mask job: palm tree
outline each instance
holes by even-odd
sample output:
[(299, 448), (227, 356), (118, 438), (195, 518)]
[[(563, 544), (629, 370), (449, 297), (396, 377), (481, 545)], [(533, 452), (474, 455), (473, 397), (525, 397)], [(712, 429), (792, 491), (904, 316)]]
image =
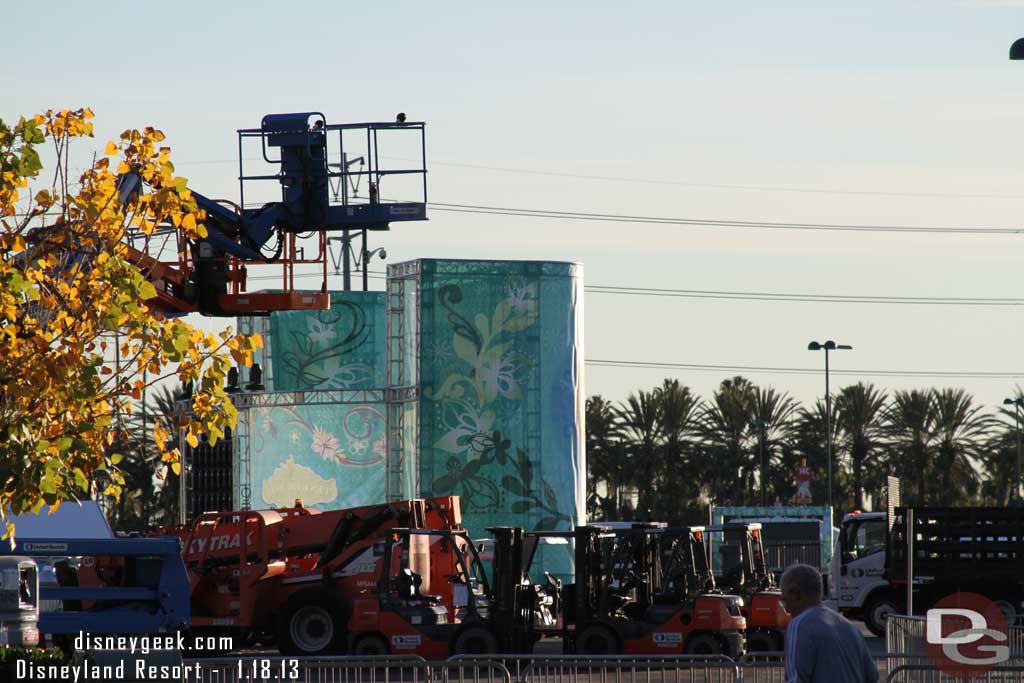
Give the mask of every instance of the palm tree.
[[(619, 513), (620, 498), (625, 480), (625, 460), (614, 407), (600, 395), (594, 395), (586, 400), (586, 438), (589, 500), (592, 504), (590, 514), (606, 520), (616, 519)], [(605, 495), (601, 496), (597, 491), (602, 487)]]
[[(817, 485), (812, 485), (812, 496), (815, 491), (821, 491), (819, 499), (824, 502), (828, 497), (827, 485), (828, 457), (826, 438), (826, 424), (831, 426), (832, 444), (838, 441), (838, 426), (835, 420), (827, 420), (825, 400), (818, 399), (812, 409), (798, 408), (793, 426), (789, 454), (790, 461), (784, 463), (783, 480), (779, 482), (779, 491), (788, 491), (787, 499), (797, 491), (792, 477), (800, 460), (805, 459), (810, 467)], [(843, 496), (839, 495), (836, 500), (843, 500)], [(843, 487), (838, 487), (841, 494)]]
[(696, 442), (700, 432), (700, 413), (703, 401), (688, 388), (675, 379), (665, 379), (660, 387), (654, 392), (659, 404), (660, 435), (662, 440), (659, 461), (659, 489), (675, 491), (676, 495), (662, 495), (656, 499), (658, 518), (667, 521), (682, 521), (683, 511), (685, 507), (694, 507), (701, 493), (701, 480), (693, 475), (694, 469), (692, 465)]
[(863, 509), (864, 466), (879, 448), (882, 435), (882, 418), (886, 402), (885, 394), (872, 385), (860, 383), (842, 388), (835, 400), (835, 420), (841, 437), (839, 443), (850, 456), (853, 473), (853, 483), (854, 505), (856, 509)]
[(656, 392), (639, 390), (627, 398), (626, 403), (615, 409), (618, 428), (624, 440), (630, 483), (636, 485), (638, 492), (637, 513), (644, 517), (650, 517), (652, 513), (652, 505), (657, 493), (657, 483), (655, 477), (658, 467), (658, 458), (662, 439), (660, 405)]
[[(753, 461), (758, 465), (758, 479), (764, 481), (770, 499), (779, 494), (771, 485), (772, 478), (769, 473), (771, 462), (779, 459), (784, 448), (793, 434), (793, 422), (798, 410), (798, 404), (786, 393), (777, 392), (774, 388), (755, 388), (752, 398), (750, 428), (755, 435), (757, 446)], [(767, 471), (761, 470), (759, 449), (763, 447), (765, 452), (764, 461)]]
[[(982, 466), (983, 481), (981, 487), (981, 492), (987, 504), (1006, 506), (1013, 502), (1016, 490), (1014, 484), (1016, 477), (1018, 438), (1016, 425), (1010, 425), (1000, 422), (996, 431), (986, 445), (979, 459)], [(1001, 413), (1009, 412), (1001, 409)]]
[(926, 505), (929, 500), (928, 484), (935, 434), (936, 417), (933, 408), (933, 398), (929, 390), (897, 390), (884, 412), (883, 434), (886, 440), (887, 458), (891, 470), (903, 481), (912, 481), (916, 483), (917, 493), (916, 500), (912, 501), (904, 494), (904, 504)]
[(744, 502), (751, 483), (749, 478), (753, 468), (750, 462), (748, 445), (751, 433), (750, 427), (756, 393), (756, 387), (747, 379), (738, 376), (723, 381), (710, 402), (702, 411), (701, 433), (706, 446), (705, 451), (704, 474), (711, 498), (720, 504), (731, 502)]
[(179, 497), (178, 477), (160, 460), (160, 454), (153, 439), (153, 428), (160, 422), (171, 435), (171, 447), (178, 443), (177, 416), (177, 403), (185, 394), (181, 387), (171, 388), (165, 385), (160, 387), (152, 397), (136, 406), (132, 414), (124, 423), (125, 439), (114, 446), (111, 451), (123, 455), (118, 467), (124, 479), (123, 491), (119, 499), (110, 503), (106, 511), (113, 527), (120, 531), (145, 531), (157, 525), (178, 523)]
[(978, 476), (974, 466), (993, 427), (994, 421), (992, 417), (982, 414), (982, 407), (973, 405), (973, 398), (962, 389), (932, 390), (936, 432), (936, 453), (939, 469), (940, 488), (939, 503), (947, 506), (959, 502), (967, 502), (978, 493)]

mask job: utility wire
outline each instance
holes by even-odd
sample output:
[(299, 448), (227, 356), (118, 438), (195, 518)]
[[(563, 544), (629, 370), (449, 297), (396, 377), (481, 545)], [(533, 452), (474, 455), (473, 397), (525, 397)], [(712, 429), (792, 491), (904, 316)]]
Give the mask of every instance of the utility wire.
[[(799, 375), (820, 375), (824, 373), (823, 368), (810, 368), (716, 364), (677, 363), (606, 359), (588, 359), (584, 361), (589, 366), (631, 368), (692, 370), (696, 371), (735, 372), (754, 372)], [(829, 374), (834, 375), (867, 376), (883, 376), (921, 378), (966, 378), (989, 379), (1014, 379), (1024, 377), (1024, 372), (990, 371), (927, 371), (830, 369)]]
[(886, 225), (813, 223), (778, 222), (772, 221), (741, 221), (721, 219), (701, 219), (594, 213), (573, 211), (563, 211), (431, 202), (428, 206), (434, 210), (485, 215), (498, 215), (570, 220), (690, 226), (787, 230), (914, 233), (937, 234), (994, 235), (1018, 235), (1024, 233), (1022, 228), (977, 227), (979, 228)]
[[(982, 198), (1024, 200), (1024, 195), (995, 193), (917, 192), (866, 190), (849, 190), (749, 184), (705, 183), (665, 179), (587, 174), (526, 168), (476, 164), (460, 162), (431, 160), (431, 166), (445, 166), (507, 173), (611, 182), (689, 187), (699, 187), (748, 191), (871, 196), (942, 198)], [(239, 159), (218, 159), (210, 160), (179, 161), (177, 165), (237, 164)], [(387, 156), (380, 158), (394, 161), (421, 161), (417, 158)], [(250, 157), (243, 161), (261, 161), (260, 157)]]
[(814, 294), (704, 290), (644, 288), (639, 287), (617, 286), (587, 285), (584, 290), (592, 293), (701, 299), (798, 302), (925, 305), (990, 306), (1024, 306), (1024, 298), (962, 297), (917, 297), (895, 296)]
[[(1001, 306), (1024, 306), (1024, 298), (964, 297), (924, 297), (857, 295), (837, 295), (709, 290), (667, 289), (605, 285), (585, 285), (584, 290), (589, 293), (700, 299), (747, 301), (768, 301), (810, 303), (853, 303), (899, 305)], [(281, 279), (280, 275), (249, 276), (248, 280), (266, 280)], [(386, 279), (385, 271), (369, 271), (371, 279)], [(295, 273), (294, 278), (321, 277), (321, 272), (312, 273)], [(361, 276), (361, 270), (353, 269), (353, 277)], [(339, 276), (329, 271), (328, 276)]]

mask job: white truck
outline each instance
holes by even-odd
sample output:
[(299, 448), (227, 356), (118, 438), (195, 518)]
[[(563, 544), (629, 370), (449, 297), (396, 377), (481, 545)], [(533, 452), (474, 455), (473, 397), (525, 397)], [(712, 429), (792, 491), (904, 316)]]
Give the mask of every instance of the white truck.
[[(913, 588), (914, 612), (922, 614), (940, 598), (956, 592), (974, 592), (986, 596), (998, 605), (1012, 625), (1024, 606), (1024, 510), (1011, 508), (953, 508), (913, 507)], [(884, 633), (886, 617), (890, 614), (906, 614), (907, 560), (907, 507), (894, 509), (891, 526), (888, 512), (854, 512), (844, 516), (837, 549), (832, 558), (830, 596), (838, 610), (849, 617), (862, 619), (869, 630), (880, 636)]]

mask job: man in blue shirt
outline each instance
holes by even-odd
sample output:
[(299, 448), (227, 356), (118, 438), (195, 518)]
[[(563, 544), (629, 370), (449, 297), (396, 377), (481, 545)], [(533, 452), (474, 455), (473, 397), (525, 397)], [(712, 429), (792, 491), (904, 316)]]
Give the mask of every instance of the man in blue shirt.
[(787, 629), (785, 641), (785, 661), (786, 683), (879, 683), (879, 674), (862, 635), (847, 619), (821, 604), (823, 587), (821, 574), (812, 566), (799, 564), (790, 567), (783, 574), (780, 584), (782, 604), (793, 618)]

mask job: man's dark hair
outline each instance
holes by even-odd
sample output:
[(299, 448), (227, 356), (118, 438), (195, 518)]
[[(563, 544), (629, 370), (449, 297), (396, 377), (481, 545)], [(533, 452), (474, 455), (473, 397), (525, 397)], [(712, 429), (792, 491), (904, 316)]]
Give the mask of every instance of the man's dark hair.
[(822, 597), (823, 591), (823, 582), (820, 572), (815, 568), (809, 565), (803, 564), (795, 564), (786, 569), (782, 576), (780, 583), (780, 587), (791, 585), (795, 586), (799, 590), (802, 595)]

